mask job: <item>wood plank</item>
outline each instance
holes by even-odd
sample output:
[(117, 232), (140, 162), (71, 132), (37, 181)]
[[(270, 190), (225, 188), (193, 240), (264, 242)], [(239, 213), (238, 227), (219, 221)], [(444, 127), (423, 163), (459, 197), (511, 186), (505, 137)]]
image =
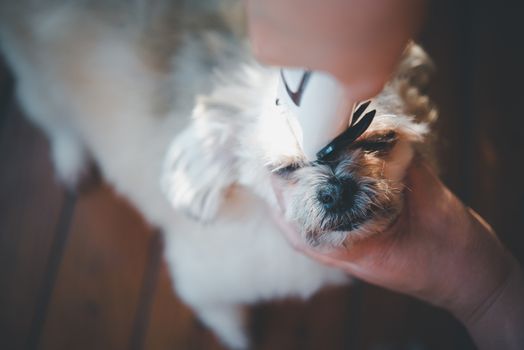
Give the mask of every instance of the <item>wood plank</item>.
[(2, 167), (0, 174), (0, 330), (0, 349), (22, 349), (28, 340), (32, 320), (44, 279), (57, 224), (63, 205), (64, 193), (54, 180), (52, 167), (49, 161), (48, 146), (42, 134), (23, 119), (18, 108), (12, 105), (2, 117), (3, 122), (0, 131), (0, 163)]
[(14, 80), (0, 53), (0, 129), (7, 118), (9, 111), (13, 107), (14, 87)]
[(357, 349), (365, 349), (382, 348), (386, 349), (405, 348), (408, 341), (410, 332), (408, 328), (407, 318), (409, 303), (408, 297), (390, 292), (383, 289), (366, 284), (364, 284), (361, 310), (360, 325), (361, 330), (359, 338), (359, 342), (355, 344)]
[(56, 227), (52, 245), (50, 249), (49, 256), (45, 269), (45, 273), (40, 289), (34, 310), (30, 329), (26, 345), (26, 349), (35, 349), (39, 342), (41, 335), (49, 304), (56, 280), (59, 268), (61, 264), (69, 234), (69, 230), (72, 216), (75, 206), (76, 198), (76, 194), (72, 193), (68, 193), (65, 198), (62, 210)]
[(134, 318), (133, 330), (131, 335), (130, 346), (131, 349), (143, 349), (145, 342), (150, 319), (151, 309), (153, 302), (162, 262), (162, 253), (163, 247), (161, 233), (156, 231), (150, 236), (147, 265), (145, 266), (144, 277), (142, 282), (139, 300)]
[(329, 288), (322, 291), (314, 296), (306, 305), (305, 326), (301, 349), (318, 350), (326, 349), (339, 350), (348, 349), (355, 339), (351, 339), (356, 335), (358, 320), (353, 320), (352, 317), (360, 314), (358, 310), (353, 310), (353, 308), (357, 308), (360, 301), (354, 291), (355, 286), (345, 286), (347, 287)]
[(306, 301), (293, 300), (277, 301), (260, 305), (254, 308), (253, 316), (252, 337), (255, 349), (308, 349), (312, 350), (319, 349), (346, 349), (348, 344), (348, 334), (351, 334), (350, 328), (351, 298), (351, 287), (326, 288)]
[(44, 349), (127, 349), (131, 347), (130, 343), (134, 320), (140, 300), (141, 290), (148, 254), (148, 247), (151, 231), (137, 213), (133, 211), (125, 201), (119, 198), (106, 186), (102, 186), (82, 195), (78, 200), (71, 228), (70, 237), (49, 307), (39, 348)]
[(302, 349), (307, 341), (306, 324), (307, 307), (305, 303), (294, 299), (276, 301), (259, 305), (254, 309), (252, 317), (253, 325), (252, 338), (255, 344), (256, 350), (285, 350)]

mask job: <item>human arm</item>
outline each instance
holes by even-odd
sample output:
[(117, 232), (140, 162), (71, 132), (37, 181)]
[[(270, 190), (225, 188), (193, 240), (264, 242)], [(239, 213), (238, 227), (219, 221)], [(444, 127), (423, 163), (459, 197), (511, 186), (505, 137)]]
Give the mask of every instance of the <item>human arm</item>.
[[(290, 242), (299, 250), (320, 262), (340, 268), (349, 273), (372, 284), (413, 296), (448, 310), (464, 323), (480, 349), (518, 349), (524, 347), (524, 280), (521, 267), (501, 244), (491, 228), (474, 212), (462, 204), (460, 200), (443, 185), (425, 165), (415, 164), (409, 171), (406, 181), (405, 206), (401, 215), (388, 230), (356, 243), (349, 249), (344, 248), (321, 250), (316, 250), (305, 244), (293, 226), (277, 218)], [(286, 198), (280, 198), (280, 204), (285, 205)], [(280, 193), (277, 181), (276, 192)]]

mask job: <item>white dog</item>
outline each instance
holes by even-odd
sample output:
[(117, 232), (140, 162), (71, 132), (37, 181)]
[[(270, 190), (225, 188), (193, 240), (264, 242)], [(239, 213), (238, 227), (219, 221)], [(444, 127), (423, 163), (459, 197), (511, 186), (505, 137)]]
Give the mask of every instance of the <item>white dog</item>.
[(345, 283), (349, 279), (344, 273), (318, 264), (293, 250), (273, 222), (267, 204), (275, 205), (269, 177), (279, 175), (288, 185), (285, 190), (292, 199), (286, 209), (288, 219), (295, 221), (310, 244), (346, 244), (383, 230), (399, 212), (402, 204), (402, 177), (435, 114), (417, 88), (426, 83), (430, 63), (421, 49), (413, 45), (407, 49), (397, 73), (371, 105), (378, 113), (366, 132), (326, 162), (308, 162), (297, 144), (285, 118), (272, 107), (279, 73), (255, 63), (240, 35), (241, 5), (235, 1), (217, 3), (210, 1), (181, 5), (174, 1), (89, 0), (85, 1), (48, 0), (40, 1), (23, 0), (1, 4), (0, 34), (2, 49), (17, 78), (17, 93), (28, 117), (48, 135), (54, 164), (59, 178), (69, 187), (77, 185), (92, 160), (98, 166), (104, 178), (139, 209), (149, 222), (163, 230), (166, 246), (165, 254), (177, 293), (219, 337), (230, 348), (246, 348), (249, 342), (244, 331), (244, 305), (267, 299), (288, 296), (308, 297), (324, 285)]

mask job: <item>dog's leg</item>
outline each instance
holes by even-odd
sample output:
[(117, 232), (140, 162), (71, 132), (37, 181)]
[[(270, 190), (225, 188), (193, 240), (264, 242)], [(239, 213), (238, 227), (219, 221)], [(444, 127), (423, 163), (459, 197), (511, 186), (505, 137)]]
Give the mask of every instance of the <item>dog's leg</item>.
[(231, 349), (248, 349), (248, 338), (245, 330), (246, 318), (246, 310), (241, 305), (225, 304), (212, 304), (214, 305), (209, 305), (197, 307), (195, 309), (200, 320), (216, 334), (224, 345)]
[(17, 91), (18, 97), (26, 111), (26, 115), (45, 132), (50, 141), (50, 150), (53, 163), (58, 180), (71, 190), (75, 190), (89, 170), (89, 157), (85, 148), (78, 136), (68, 127), (65, 118), (61, 118), (60, 114), (54, 106), (52, 98), (46, 98), (45, 91), (39, 91), (38, 86), (38, 81), (24, 81), (27, 76), (22, 76)]

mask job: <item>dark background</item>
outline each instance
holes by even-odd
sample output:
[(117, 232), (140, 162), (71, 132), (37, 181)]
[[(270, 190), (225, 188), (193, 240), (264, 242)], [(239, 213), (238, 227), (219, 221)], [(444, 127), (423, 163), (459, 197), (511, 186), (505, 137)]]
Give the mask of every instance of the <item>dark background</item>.
[[(0, 349), (221, 349), (214, 339), (171, 292), (165, 266), (160, 258), (162, 242), (158, 234), (146, 226), (137, 214), (104, 184), (96, 185), (78, 195), (67, 194), (54, 180), (48, 157), (48, 147), (42, 135), (25, 121), (13, 97), (13, 82), (4, 66), (0, 73)], [(522, 164), (524, 149), (523, 98), (521, 85), (524, 77), (523, 8), (519, 1), (469, 1), (435, 0), (431, 3), (427, 20), (419, 40), (435, 61), (438, 68), (429, 92), (441, 112), (438, 124), (438, 150), (443, 181), (467, 204), (479, 212), (495, 229), (503, 241), (522, 263), (524, 259), (524, 168)], [(286, 301), (257, 306), (253, 311), (252, 333), (256, 349), (468, 349), (473, 347), (464, 329), (447, 313), (412, 299), (358, 282), (354, 287), (340, 288), (324, 291), (308, 302)]]

